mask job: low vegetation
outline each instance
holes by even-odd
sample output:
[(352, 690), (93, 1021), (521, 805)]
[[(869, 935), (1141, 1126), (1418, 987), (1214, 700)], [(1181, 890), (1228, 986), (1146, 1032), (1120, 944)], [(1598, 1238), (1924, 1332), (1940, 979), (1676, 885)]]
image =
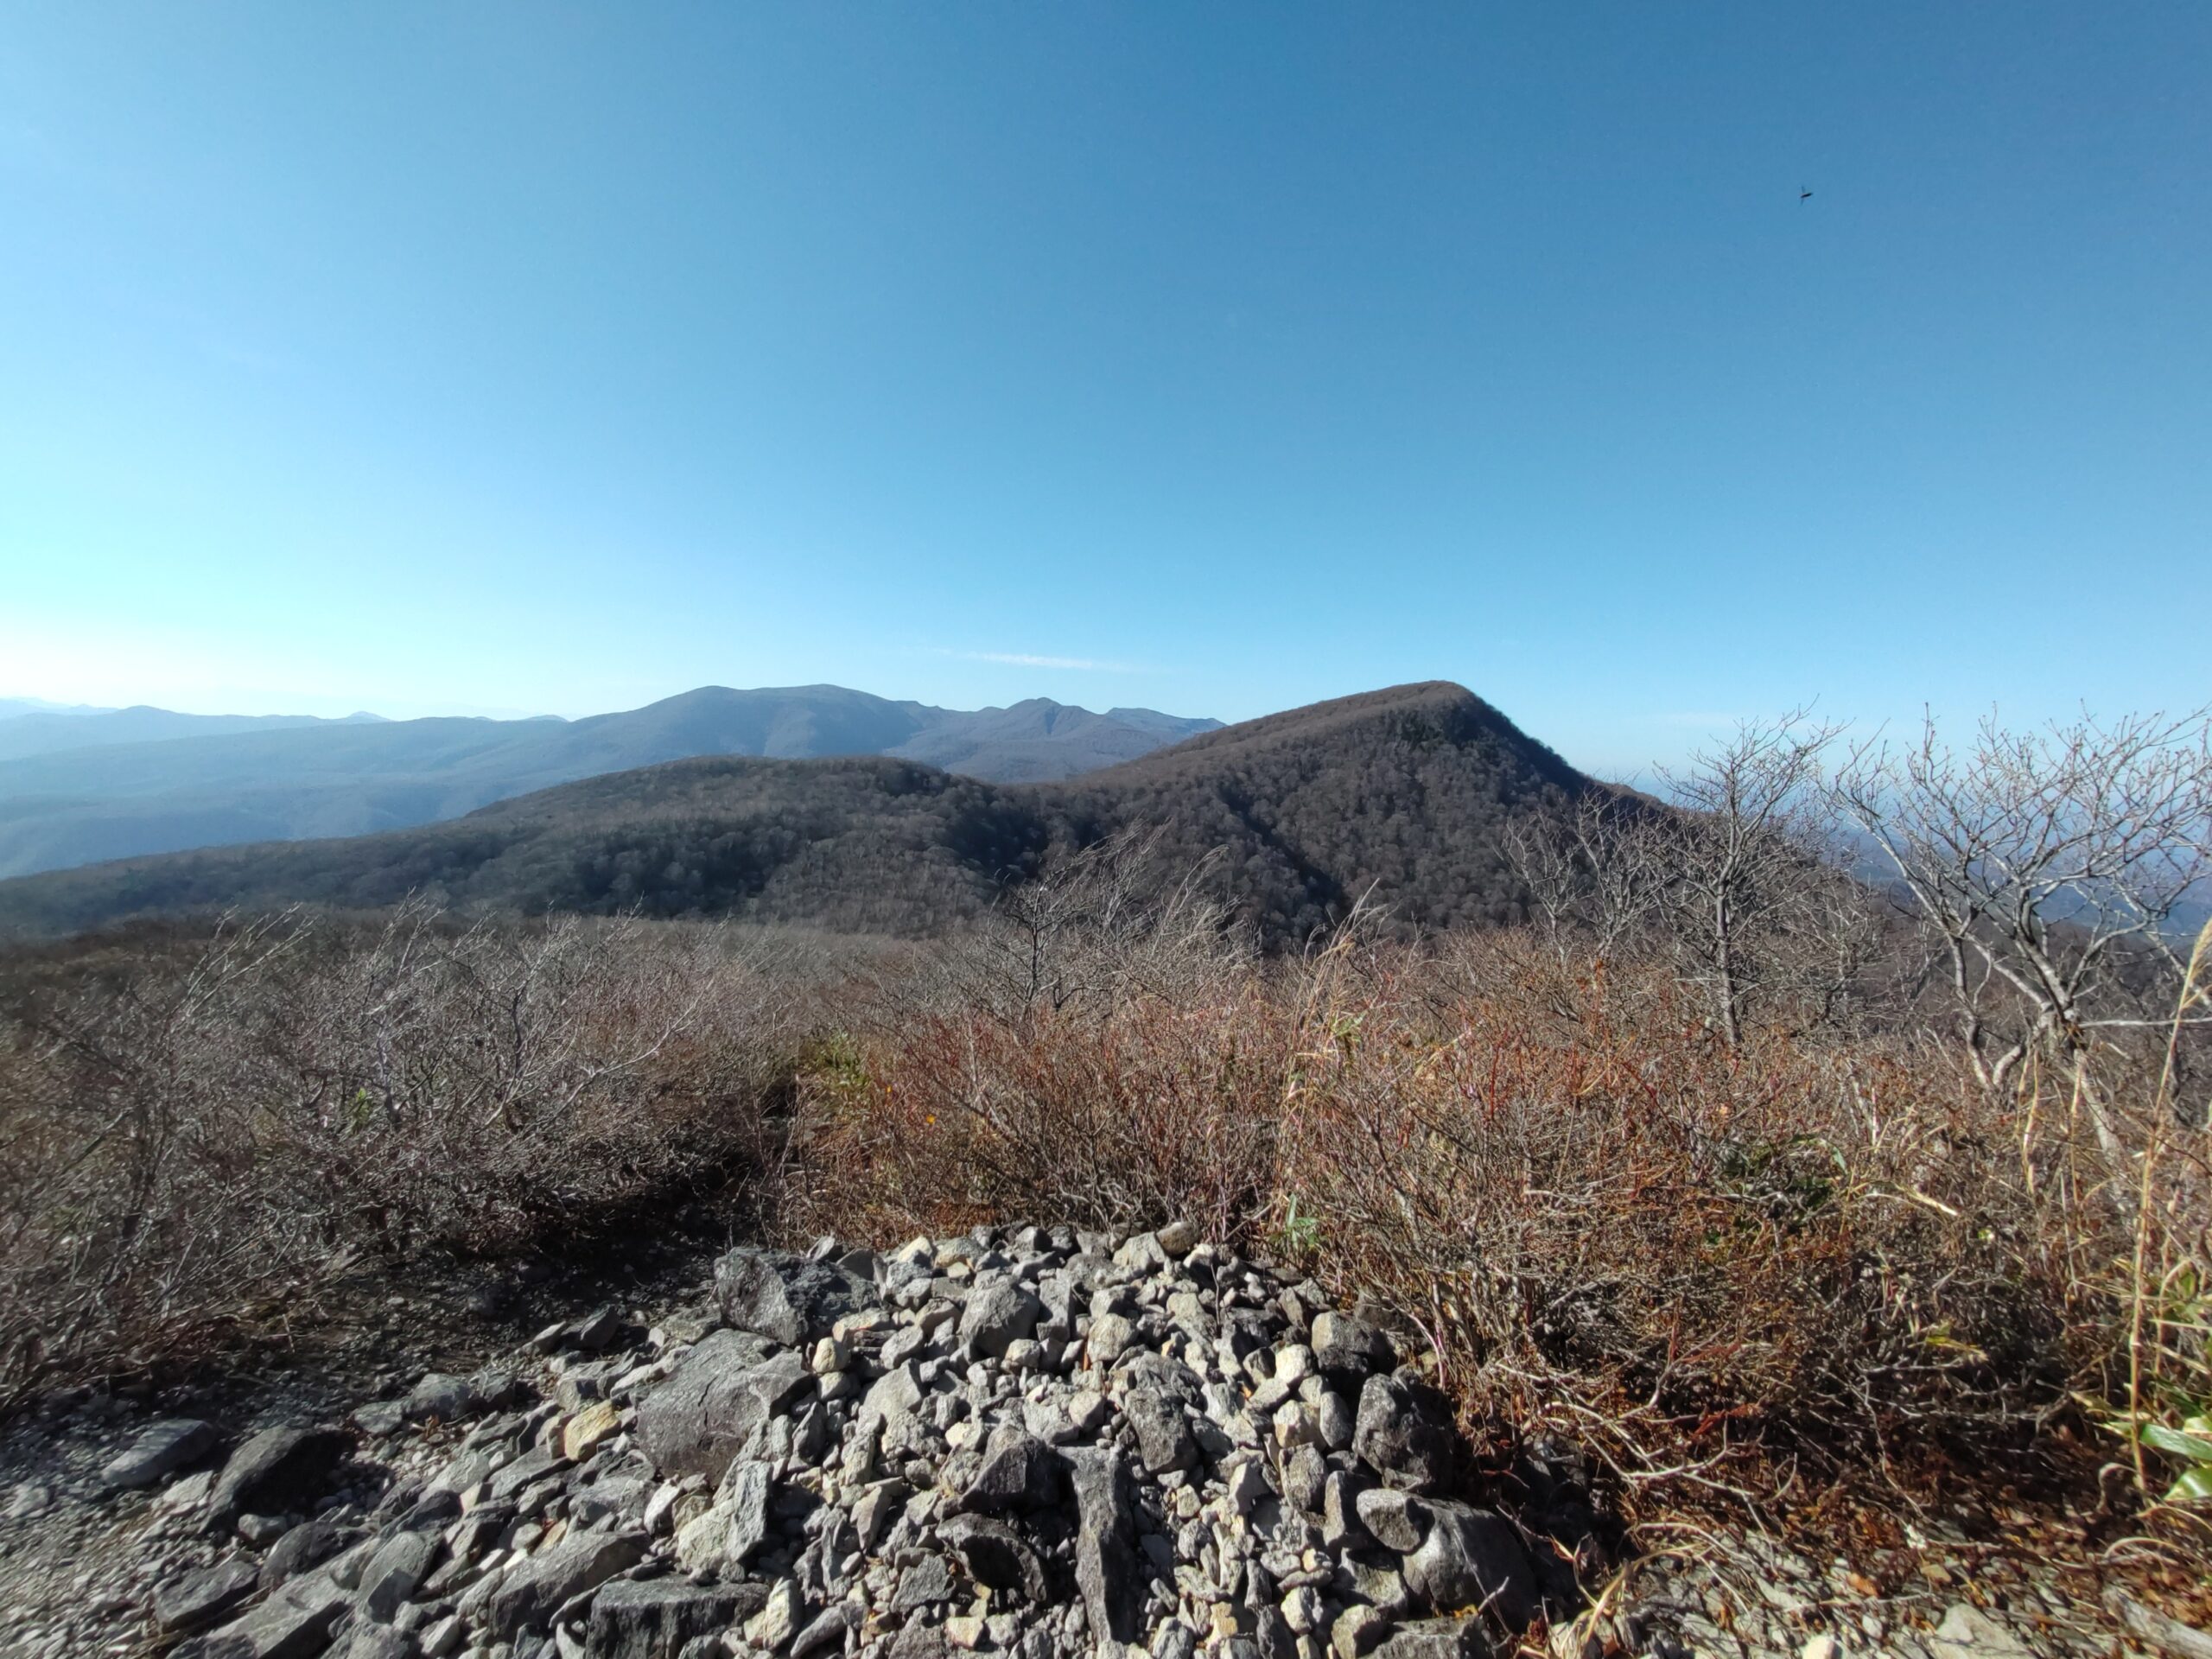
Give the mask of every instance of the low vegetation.
[(1853, 1491), (2094, 1479), (2107, 1464), (2171, 1548), (2195, 1535), (2212, 1391), (2207, 1354), (2209, 938), (2183, 929), (2208, 873), (2203, 728), (2138, 723), (1909, 750), (1839, 752), (1836, 735), (1797, 721), (1745, 732), (1675, 787), (1697, 810), (1559, 791), (1500, 840), (1522, 897), (1520, 925), (1408, 935), (1402, 918), (1359, 910), (1300, 950), (1282, 937), (1173, 838), (1109, 835), (1009, 889), (984, 918), (925, 946), (839, 946), (725, 926), (620, 919), (461, 925), (413, 906), (371, 925), (287, 912), (196, 940), (158, 931), (16, 953), (0, 1074), (0, 1384), (15, 1394), (205, 1348), (344, 1261), (512, 1253), (704, 1192), (747, 1205), (754, 1226), (887, 1240), (1016, 1217), (1129, 1229), (1189, 1216), (1215, 1235), (1298, 1263), (1393, 1317), (1492, 1447), (1554, 1434), (1588, 1449), (1630, 1515), (1691, 1501), (1806, 1512)]

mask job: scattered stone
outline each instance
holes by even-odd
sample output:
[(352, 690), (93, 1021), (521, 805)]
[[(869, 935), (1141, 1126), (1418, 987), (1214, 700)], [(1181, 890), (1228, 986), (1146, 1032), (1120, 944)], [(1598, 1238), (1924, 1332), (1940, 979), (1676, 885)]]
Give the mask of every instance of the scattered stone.
[(407, 1421), (435, 1420), (445, 1423), (456, 1422), (471, 1413), (478, 1404), (478, 1395), (473, 1384), (467, 1378), (431, 1372), (421, 1378), (404, 1401), (404, 1415)]
[(111, 1491), (134, 1490), (156, 1484), (168, 1475), (196, 1460), (214, 1445), (218, 1434), (213, 1425), (196, 1419), (168, 1419), (148, 1425), (136, 1438), (129, 1448), (108, 1463), (100, 1472), (104, 1484)]
[(274, 1543), (262, 1560), (257, 1580), (259, 1590), (267, 1592), (335, 1554), (346, 1536), (331, 1520), (317, 1518), (292, 1528)]
[(217, 1525), (226, 1525), (245, 1515), (265, 1516), (304, 1512), (327, 1491), (334, 1471), (350, 1450), (350, 1442), (342, 1433), (332, 1429), (276, 1427), (259, 1432), (238, 1446), (222, 1467), (208, 1502), (212, 1517)]
[(614, 1435), (621, 1427), (621, 1413), (611, 1402), (603, 1400), (588, 1406), (569, 1419), (563, 1429), (563, 1451), (570, 1461), (580, 1461), (590, 1455), (600, 1445)]
[(1425, 1384), (1399, 1376), (1370, 1376), (1362, 1389), (1352, 1448), (1357, 1456), (1377, 1471), (1385, 1484), (1421, 1494), (1444, 1491), (1452, 1473), (1456, 1438), (1448, 1402)]
[(606, 1585), (592, 1601), (587, 1648), (593, 1659), (676, 1659), (689, 1642), (716, 1636), (756, 1614), (767, 1599), (767, 1586), (757, 1584), (697, 1585), (682, 1578), (662, 1578), (643, 1580), (618, 1580)]
[(1440, 1499), (1429, 1506), (1430, 1521), (1420, 1548), (1404, 1558), (1405, 1586), (1420, 1604), (1435, 1611), (1447, 1612), (1470, 1607), (1486, 1607), (1514, 1629), (1526, 1624), (1537, 1610), (1535, 1577), (1518, 1532), (1506, 1517)]
[(177, 1632), (210, 1624), (227, 1614), (256, 1591), (258, 1573), (250, 1561), (234, 1559), (163, 1586), (155, 1594), (152, 1609), (156, 1625), (164, 1632)]
[(498, 1638), (510, 1639), (529, 1628), (542, 1628), (554, 1612), (571, 1599), (634, 1565), (645, 1554), (645, 1540), (637, 1535), (586, 1532), (566, 1538), (528, 1559), (501, 1580), (487, 1607), (488, 1624)]

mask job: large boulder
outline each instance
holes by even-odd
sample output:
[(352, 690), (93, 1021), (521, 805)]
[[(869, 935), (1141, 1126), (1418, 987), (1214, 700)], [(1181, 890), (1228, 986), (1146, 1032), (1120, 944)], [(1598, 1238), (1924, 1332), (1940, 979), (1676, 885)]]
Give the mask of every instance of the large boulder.
[(1419, 1548), (1404, 1558), (1402, 1572), (1406, 1586), (1418, 1603), (1440, 1613), (1483, 1605), (1513, 1629), (1526, 1625), (1537, 1611), (1537, 1584), (1519, 1532), (1505, 1516), (1449, 1501), (1433, 1501), (1426, 1506), (1429, 1513), (1428, 1529)]
[(715, 1263), (715, 1297), (728, 1325), (793, 1348), (823, 1334), (840, 1318), (878, 1302), (874, 1283), (833, 1262), (810, 1260), (783, 1252), (747, 1247), (730, 1251)]
[(699, 1585), (677, 1576), (642, 1580), (619, 1580), (607, 1584), (592, 1602), (586, 1650), (595, 1659), (674, 1659), (692, 1639), (721, 1633), (757, 1613), (766, 1599), (767, 1586), (760, 1583)]
[(968, 1513), (997, 1515), (1029, 1513), (1058, 1507), (1063, 1500), (1066, 1478), (1065, 1460), (1051, 1446), (1020, 1428), (1007, 1425), (993, 1430), (983, 1449), (979, 1470), (957, 1497), (957, 1510)]
[(1010, 1342), (1028, 1338), (1046, 1314), (1046, 1304), (1012, 1278), (998, 1278), (971, 1291), (963, 1305), (957, 1333), (962, 1353), (969, 1359), (1003, 1358)]
[(1065, 1452), (1077, 1505), (1076, 1575), (1093, 1637), (1126, 1643), (1137, 1639), (1143, 1601), (1143, 1586), (1136, 1552), (1134, 1503), (1128, 1470), (1113, 1450), (1084, 1450)]
[(223, 1466), (209, 1501), (211, 1524), (220, 1529), (244, 1514), (276, 1515), (304, 1512), (327, 1490), (335, 1470), (349, 1453), (352, 1442), (342, 1432), (324, 1428), (277, 1427), (261, 1431), (239, 1446)]
[(1433, 1389), (1408, 1376), (1376, 1375), (1369, 1376), (1361, 1392), (1352, 1443), (1354, 1452), (1375, 1469), (1387, 1486), (1424, 1494), (1441, 1492), (1449, 1487), (1458, 1462), (1459, 1442), (1449, 1402)]
[(327, 1648), (333, 1626), (349, 1605), (349, 1594), (322, 1573), (296, 1579), (282, 1586), (238, 1619), (207, 1635), (171, 1650), (171, 1659), (310, 1659)]
[(585, 1532), (563, 1537), (559, 1542), (524, 1560), (502, 1580), (488, 1605), (489, 1623), (497, 1638), (508, 1641), (526, 1630), (541, 1629), (569, 1599), (594, 1588), (639, 1562), (646, 1554), (646, 1539), (634, 1533)]
[(815, 1386), (804, 1362), (792, 1351), (778, 1351), (768, 1339), (750, 1332), (723, 1329), (706, 1336), (639, 1408), (636, 1427), (639, 1443), (657, 1470), (669, 1479), (696, 1474), (718, 1484), (734, 1458), (770, 1419), (787, 1410)]

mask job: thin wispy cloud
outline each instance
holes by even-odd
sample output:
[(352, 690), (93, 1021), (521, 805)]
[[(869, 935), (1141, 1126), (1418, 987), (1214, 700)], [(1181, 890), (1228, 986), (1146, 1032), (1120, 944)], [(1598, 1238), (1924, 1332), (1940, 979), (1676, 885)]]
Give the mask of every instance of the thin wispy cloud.
[(1109, 660), (1020, 652), (976, 651), (941, 648), (938, 654), (965, 660), (1023, 667), (1116, 673), (1141, 673), (1159, 671), (1144, 664)]

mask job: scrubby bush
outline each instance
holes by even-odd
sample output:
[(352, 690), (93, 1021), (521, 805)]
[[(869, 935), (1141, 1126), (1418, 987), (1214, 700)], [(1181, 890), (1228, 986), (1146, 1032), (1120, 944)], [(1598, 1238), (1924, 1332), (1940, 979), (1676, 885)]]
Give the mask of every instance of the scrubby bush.
[(222, 1328), (264, 1323), (272, 1302), (329, 1281), (357, 1260), (499, 1252), (588, 1230), (626, 1205), (765, 1156), (764, 1111), (793, 1048), (791, 978), (715, 931), (563, 919), (538, 927), (454, 927), (430, 909), (410, 905), (366, 932), (289, 914), (222, 928), (193, 951), (176, 946), (136, 963), (93, 950), (59, 969), (18, 971), (0, 1051), (0, 1394), (203, 1347)]

